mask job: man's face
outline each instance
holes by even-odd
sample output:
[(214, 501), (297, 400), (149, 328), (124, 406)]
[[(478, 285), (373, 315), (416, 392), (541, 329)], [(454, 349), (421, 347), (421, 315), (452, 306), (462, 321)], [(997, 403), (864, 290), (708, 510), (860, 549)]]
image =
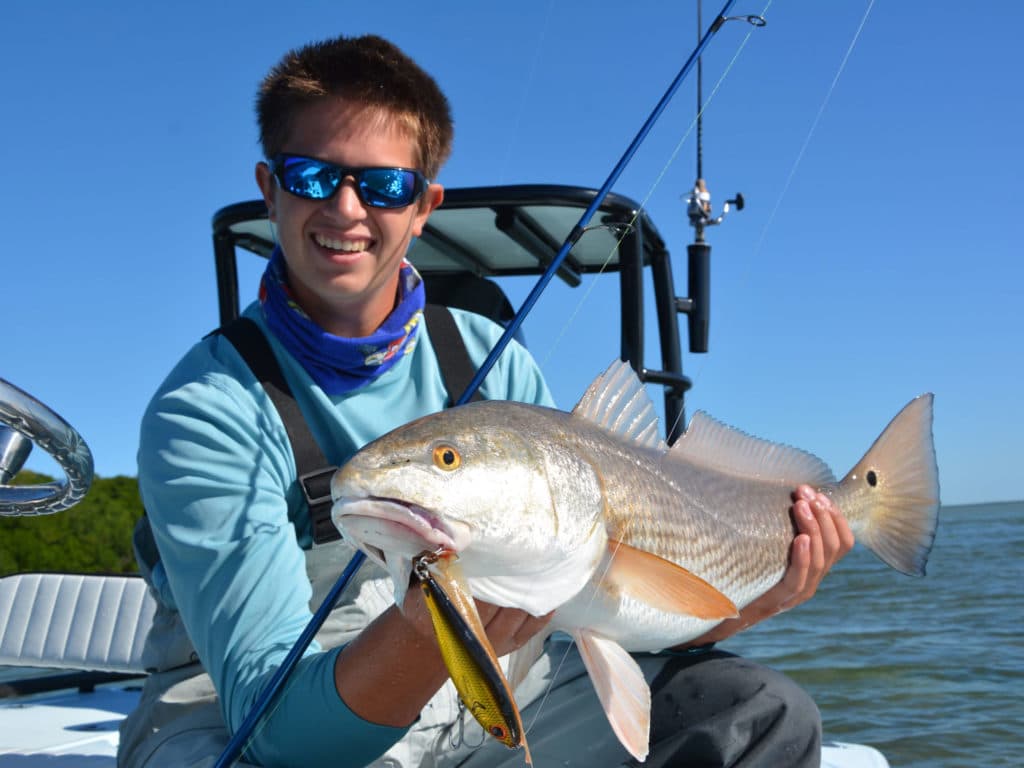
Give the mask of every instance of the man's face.
[[(418, 201), (404, 208), (388, 209), (367, 206), (360, 200), (352, 177), (346, 178), (336, 193), (328, 200), (311, 200), (298, 197), (281, 188), (265, 163), (259, 163), (255, 172), (286, 261), (290, 290), (305, 312), (324, 329), (339, 336), (360, 337), (373, 333), (394, 308), (400, 266), (413, 236), (419, 236), (428, 215), (443, 199), (442, 186), (432, 183)], [(386, 166), (417, 168), (417, 153), (413, 140), (373, 113), (332, 99), (306, 108), (297, 114), (282, 152), (313, 157), (349, 167)]]

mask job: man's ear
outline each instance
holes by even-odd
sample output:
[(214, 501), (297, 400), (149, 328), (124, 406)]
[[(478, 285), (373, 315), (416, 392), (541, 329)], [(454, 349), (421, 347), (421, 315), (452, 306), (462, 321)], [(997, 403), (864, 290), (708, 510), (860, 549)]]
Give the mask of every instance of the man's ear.
[(274, 200), (274, 195), (276, 187), (275, 180), (266, 162), (261, 161), (256, 164), (255, 171), (256, 182), (259, 187), (268, 211), (268, 217), (270, 221), (276, 221), (276, 216)]
[(418, 209), (415, 218), (413, 229), (413, 235), (418, 237), (422, 234), (422, 230), (430, 214), (443, 202), (444, 196), (444, 189), (442, 185), (434, 183), (429, 184), (418, 202)]

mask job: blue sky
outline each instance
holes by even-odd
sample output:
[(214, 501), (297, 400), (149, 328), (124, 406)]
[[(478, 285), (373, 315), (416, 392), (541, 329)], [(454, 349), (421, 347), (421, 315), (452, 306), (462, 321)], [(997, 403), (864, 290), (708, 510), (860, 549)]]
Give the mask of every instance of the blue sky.
[[(618, 3), (571, 0), (508, 3), (316, 2), (64, 3), (41, 0), (4, 9), (0, 81), (4, 98), (0, 134), (4, 344), (0, 375), (52, 406), (84, 434), (101, 475), (133, 474), (138, 421), (150, 395), (187, 347), (217, 324), (210, 222), (215, 209), (257, 196), (252, 169), (259, 156), (252, 107), (257, 82), (287, 48), (336, 34), (376, 32), (399, 43), (442, 83), (452, 102), (457, 124), (455, 152), (439, 180), (450, 187), (527, 182), (599, 186), (696, 43), (695, 7), (691, 1)], [(713, 249), (711, 353), (683, 359), (695, 384), (687, 403), (753, 434), (810, 449), (843, 475), (905, 402), (925, 390), (936, 394), (935, 434), (945, 504), (1024, 498), (1024, 408), (1021, 404), (1024, 252), (1016, 237), (1018, 180), (1024, 176), (1017, 3), (778, 0), (766, 9), (767, 27), (727, 23), (704, 56), (706, 96), (726, 73), (704, 116), (704, 170), (716, 204), (742, 190), (748, 207), (708, 233)], [(618, 351), (615, 280), (545, 294), (524, 329), (560, 404), (568, 408)], [(646, 204), (674, 256), (680, 295), (685, 295), (685, 246), (692, 238), (680, 198), (694, 181), (694, 134), (695, 82), (691, 76), (614, 190)], [(735, 14), (763, 12), (759, 1), (736, 3)], [(530, 287), (518, 282), (507, 287), (516, 304)], [(52, 472), (52, 464), (37, 454), (28, 466)], [(704, 0), (705, 24), (722, 4)]]

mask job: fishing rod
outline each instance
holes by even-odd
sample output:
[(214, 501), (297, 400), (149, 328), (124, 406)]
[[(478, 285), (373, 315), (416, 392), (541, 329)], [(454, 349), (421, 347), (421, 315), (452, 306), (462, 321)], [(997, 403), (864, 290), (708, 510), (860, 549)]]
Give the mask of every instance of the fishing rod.
[[(455, 405), (462, 405), (468, 402), (476, 392), (576, 243), (582, 237), (588, 224), (652, 128), (715, 34), (729, 18), (727, 15), (736, 0), (727, 0), (719, 13), (651, 112), (589, 205), (564, 241), (558, 252), (527, 297)], [(357, 551), (261, 694), (215, 764), (214, 768), (228, 768), (237, 760), (259, 721), (276, 697), (311, 641), (321, 627), (351, 578), (366, 559), (365, 553)], [(755, 17), (731, 17), (749, 20)]]
[(357, 551), (319, 607), (286, 657), (273, 675), (239, 728), (234, 734), (213, 768), (230, 768), (239, 757), (261, 718), (280, 691), (285, 682), (334, 607), (351, 578), (362, 564), (366, 555), (361, 551)]

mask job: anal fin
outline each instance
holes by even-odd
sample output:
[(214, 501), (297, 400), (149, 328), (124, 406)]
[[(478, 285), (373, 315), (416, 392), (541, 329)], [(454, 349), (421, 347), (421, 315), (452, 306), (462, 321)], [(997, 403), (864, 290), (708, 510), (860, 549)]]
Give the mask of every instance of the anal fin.
[(639, 761), (645, 761), (649, 750), (649, 738), (651, 699), (649, 687), (638, 664), (623, 648), (613, 641), (584, 630), (577, 630), (572, 634), (612, 729), (624, 747)]

